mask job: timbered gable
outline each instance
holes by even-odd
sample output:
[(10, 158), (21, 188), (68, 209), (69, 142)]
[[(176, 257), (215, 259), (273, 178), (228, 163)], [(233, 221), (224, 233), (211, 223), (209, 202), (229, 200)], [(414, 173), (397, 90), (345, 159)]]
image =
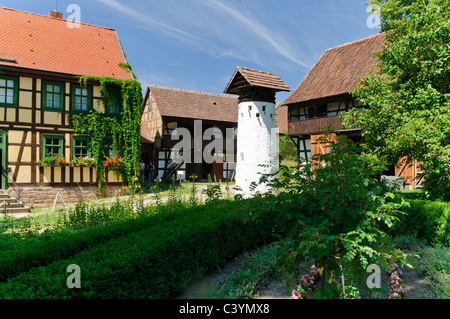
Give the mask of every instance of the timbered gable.
[[(0, 146), (1, 182), (0, 189), (7, 189), (13, 185), (24, 188), (55, 187), (69, 187), (85, 185), (96, 185), (96, 173), (94, 168), (88, 165), (67, 165), (75, 157), (89, 158), (91, 156), (89, 148), (90, 140), (88, 136), (75, 134), (69, 124), (70, 113), (82, 114), (94, 110), (100, 113), (109, 113), (117, 111), (112, 105), (104, 105), (99, 82), (89, 81), (81, 87), (79, 80), (80, 76), (106, 76), (124, 80), (133, 80), (132, 75), (118, 64), (126, 62), (115, 30), (84, 24), (76, 29), (67, 27), (67, 21), (60, 17), (39, 15), (0, 7), (0, 107)], [(64, 159), (65, 163), (46, 165), (38, 162), (53, 156)], [(107, 176), (107, 182), (119, 182), (112, 173)], [(39, 204), (39, 199), (35, 197), (29, 205)]]

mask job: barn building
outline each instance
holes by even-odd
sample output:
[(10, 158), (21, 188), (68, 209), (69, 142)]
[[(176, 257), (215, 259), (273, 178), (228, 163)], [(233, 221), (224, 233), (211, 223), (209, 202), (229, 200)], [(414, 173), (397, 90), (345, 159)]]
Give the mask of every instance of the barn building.
[[(324, 143), (317, 141), (327, 132), (328, 128), (335, 130), (339, 129), (340, 133), (357, 142), (361, 141), (361, 129), (341, 129), (340, 114), (354, 108), (361, 112), (365, 107), (349, 93), (358, 85), (360, 79), (376, 65), (376, 59), (372, 54), (381, 49), (382, 41), (381, 33), (375, 35), (326, 50), (298, 86), (281, 105), (288, 108), (288, 133), (297, 146), (299, 156), (305, 159), (309, 159), (316, 154), (330, 151)], [(389, 176), (403, 177), (405, 182), (404, 187), (413, 188), (420, 186), (417, 177), (420, 172), (418, 163), (406, 164), (406, 161), (402, 161), (382, 174)]]

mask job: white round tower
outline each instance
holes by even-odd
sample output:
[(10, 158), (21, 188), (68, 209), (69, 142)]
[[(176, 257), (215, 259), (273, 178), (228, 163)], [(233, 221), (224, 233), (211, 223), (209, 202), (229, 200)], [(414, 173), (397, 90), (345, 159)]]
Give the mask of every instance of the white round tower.
[(238, 67), (228, 84), (225, 93), (239, 95), (238, 120), (237, 145), (236, 188), (236, 192), (246, 197), (252, 196), (258, 193), (262, 194), (272, 191), (266, 183), (260, 183), (262, 179), (276, 173), (278, 169), (278, 137), (275, 116), (275, 95), (277, 91), (290, 91), (286, 84), (274, 74), (251, 69)]

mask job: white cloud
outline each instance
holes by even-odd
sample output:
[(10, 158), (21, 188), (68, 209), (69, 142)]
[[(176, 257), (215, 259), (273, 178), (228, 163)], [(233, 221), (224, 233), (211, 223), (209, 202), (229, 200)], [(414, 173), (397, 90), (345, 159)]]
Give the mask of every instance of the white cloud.
[(153, 16), (142, 13), (124, 5), (115, 0), (98, 0), (108, 6), (130, 17), (143, 24), (143, 25), (155, 30), (160, 31), (174, 38), (179, 39), (186, 41), (200, 40), (191, 34), (160, 21)]
[[(287, 41), (281, 33), (271, 29), (271, 28), (266, 25), (268, 21), (262, 21), (251, 15), (240, 8), (236, 8), (228, 2), (226, 4), (220, 0), (210, 0), (207, 4), (224, 13), (225, 13), (230, 20), (236, 22), (235, 29), (239, 29), (243, 32), (247, 32), (252, 37), (263, 40), (263, 42), (259, 43), (258, 47), (267, 46), (266, 50), (270, 51), (269, 47), (283, 57), (297, 64), (306, 67), (310, 67), (295, 56), (295, 50), (293, 50), (293, 46)], [(247, 43), (248, 47), (254, 43)]]
[[(102, 3), (133, 19), (142, 27), (148, 30), (168, 37), (192, 48), (218, 58), (229, 57), (261, 65), (266, 68), (282, 67), (286, 69), (292, 69), (293, 64), (307, 69), (311, 66), (309, 59), (302, 58), (302, 50), (295, 43), (295, 39), (288, 39), (283, 35), (289, 33), (279, 29), (280, 23), (273, 23), (271, 13), (262, 12), (257, 16), (241, 5), (237, 1), (207, 0), (200, 1), (188, 0), (183, 1), (171, 0), (142, 2), (138, 1), (129, 2), (125, 5), (116, 0), (98, 0)], [(129, 3), (133, 3), (133, 9)]]

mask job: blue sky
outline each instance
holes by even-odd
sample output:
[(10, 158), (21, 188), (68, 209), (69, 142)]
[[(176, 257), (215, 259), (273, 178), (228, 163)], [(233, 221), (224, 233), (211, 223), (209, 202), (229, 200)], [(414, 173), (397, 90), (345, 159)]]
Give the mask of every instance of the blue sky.
[[(0, 6), (46, 15), (56, 8), (67, 18), (74, 12), (67, 10), (71, 4), (79, 5), (81, 22), (112, 28), (116, 30), (127, 57), (144, 89), (148, 84), (213, 93), (222, 93), (237, 66), (248, 67), (277, 74), (293, 91), (326, 49), (378, 33), (379, 29), (370, 27), (369, 16), (364, 0), (144, 0), (0, 0)], [(278, 93), (276, 102), (282, 102), (289, 93)]]

